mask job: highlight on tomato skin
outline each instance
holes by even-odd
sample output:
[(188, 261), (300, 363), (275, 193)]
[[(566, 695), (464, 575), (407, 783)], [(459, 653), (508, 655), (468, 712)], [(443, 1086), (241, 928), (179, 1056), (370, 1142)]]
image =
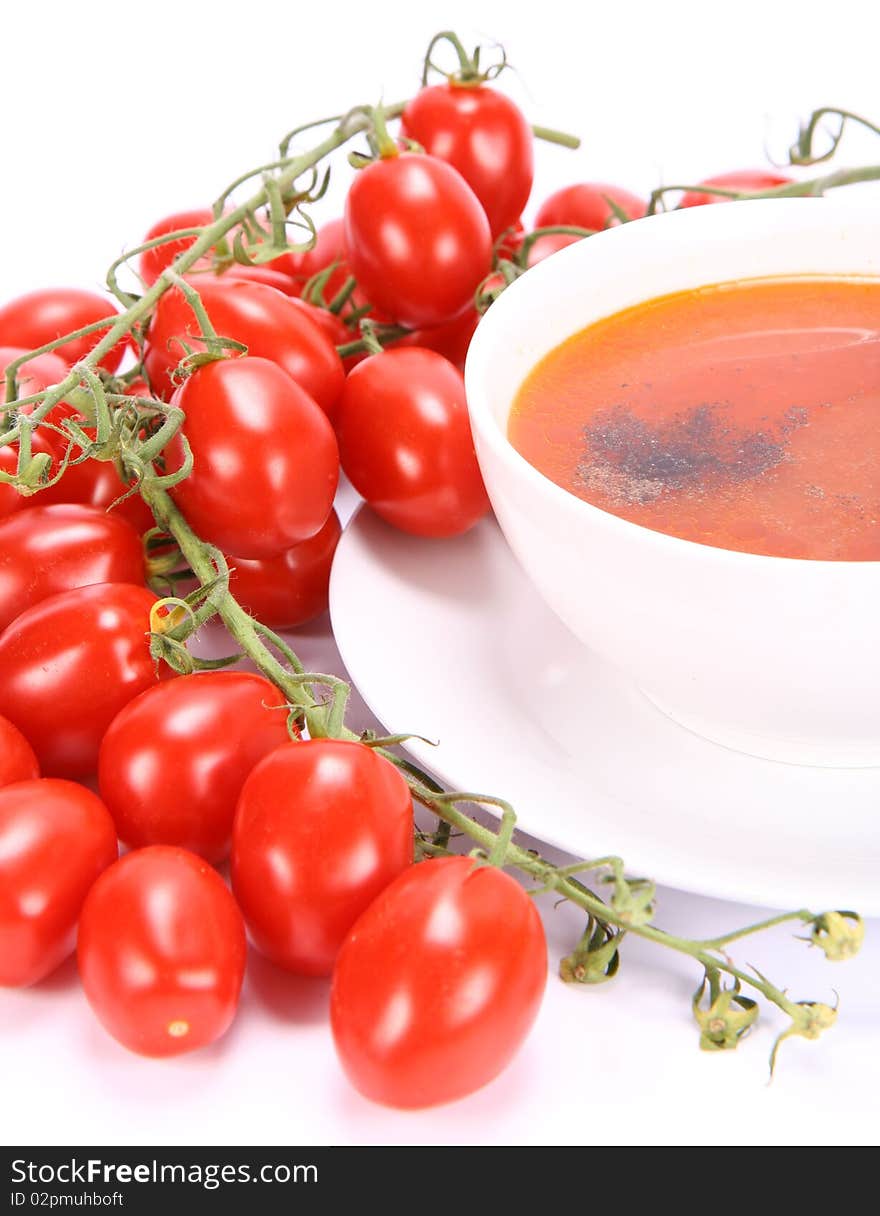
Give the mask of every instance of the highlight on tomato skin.
[[(118, 315), (113, 302), (95, 293), (77, 288), (58, 287), (33, 291), (10, 301), (0, 307), (0, 345), (35, 349), (69, 333), (106, 318), (108, 329)], [(70, 366), (87, 355), (102, 339), (105, 331), (99, 331), (57, 346), (53, 353)], [(122, 339), (100, 360), (100, 366), (109, 373), (116, 371), (129, 344), (129, 339)]]
[(337, 425), (340, 455), (345, 472), (355, 488), (383, 520), (410, 534), (433, 537), (449, 537), (465, 532), (489, 511), (489, 502), (475, 453), (461, 372), (437, 352), (415, 347), (392, 348), (365, 360), (349, 373), (340, 403)]
[(231, 865), (232, 886), (256, 948), (279, 966), (300, 975), (330, 975), (342, 944), (355, 921), (388, 884), (413, 864), (413, 806), (410, 791), (399, 771), (385, 758), (361, 742), (334, 739), (319, 739), (282, 745), (258, 764), (242, 787), (235, 819)]
[(619, 208), (631, 221), (646, 216), (647, 206), (645, 200), (627, 189), (613, 184), (598, 182), (582, 182), (565, 187), (551, 194), (540, 206), (535, 217), (534, 227), (571, 226), (597, 231), (620, 222), (616, 215), (615, 207)]
[(422, 88), (407, 105), (402, 117), (401, 133), (418, 143), (426, 152), (447, 162), (459, 172), (474, 192), (486, 212), (493, 238), (498, 236), (517, 221), (530, 196), (534, 171), (533, 136), (530, 126), (518, 106), (502, 92), (483, 84), (447, 82)]
[(45, 776), (83, 779), (95, 771), (101, 739), (117, 712), (140, 691), (174, 674), (164, 662), (157, 665), (150, 653), (150, 612), (158, 597), (141, 585), (114, 583), (90, 585), (59, 593), (28, 608), (12, 622), (0, 636), (0, 713), (14, 723), (32, 746)]
[(408, 869), (377, 898), (355, 924), (338, 957), (331, 990), (331, 1024), (337, 1053), (349, 1079), (364, 1096), (381, 1104), (406, 1109), (423, 1108), (463, 1098), (494, 1079), (517, 1053), (537, 1016), (547, 980), (547, 946), (541, 919), (532, 900), (514, 879), (496, 867), (458, 856), (428, 860)]
[(132, 1052), (162, 1058), (192, 1051), (216, 1041), (229, 1029), (237, 1011), (246, 962), (246, 935), (240, 911), (220, 875), (200, 857), (177, 847), (151, 846), (127, 854), (103, 873), (91, 890), (82, 909), (77, 946), (78, 967), (86, 997), (106, 1031)]
[[(492, 267), (492, 240), (487, 217), (479, 200), (460, 174), (446, 162), (425, 154), (406, 153), (374, 161), (358, 172), (347, 195), (344, 216), (344, 238), (350, 268), (366, 298), (388, 317), (409, 328), (433, 327), (453, 319), (471, 306), (476, 289)], [(395, 223), (384, 222), (391, 211)]]
[(23, 780), (0, 789), (0, 985), (17, 987), (33, 985), (51, 973), (73, 952), (76, 926), (84, 899), (98, 876), (117, 859), (116, 831), (106, 807), (92, 791), (70, 781), (43, 778)]
[(0, 521), (0, 632), (26, 609), (55, 594), (99, 582), (142, 584), (145, 578), (144, 557), (140, 536), (122, 516), (80, 504), (40, 505), (39, 495), (27, 501), (34, 504)]
[[(332, 509), (339, 476), (338, 446), (330, 421), (309, 394), (276, 364), (263, 358), (250, 356), (207, 363), (187, 378), (172, 400), (186, 415), (183, 431), (189, 443), (194, 461), (192, 472), (170, 490), (171, 496), (197, 534), (227, 553), (248, 558), (272, 558), (313, 536), (323, 527)], [(183, 465), (184, 449), (178, 434), (165, 449), (168, 466), (175, 470)]]
[(261, 675), (244, 671), (209, 671), (184, 676), (155, 685), (129, 702), (111, 722), (102, 740), (98, 761), (99, 788), (122, 841), (133, 849), (158, 844), (185, 847), (215, 864), (227, 857), (239, 791), (253, 768), (265, 755), (289, 740), (287, 703), (279, 690)]

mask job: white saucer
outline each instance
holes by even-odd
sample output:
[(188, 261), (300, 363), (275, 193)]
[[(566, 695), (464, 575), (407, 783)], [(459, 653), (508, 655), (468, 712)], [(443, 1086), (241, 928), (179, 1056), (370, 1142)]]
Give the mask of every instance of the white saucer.
[(866, 915), (880, 915), (880, 769), (823, 769), (756, 759), (708, 742), (667, 718), (619, 673), (583, 647), (538, 598), (491, 519), (452, 541), (426, 541), (396, 532), (364, 508), (352, 520), (339, 545), (331, 583), (331, 613), (336, 640), (348, 671), (371, 710), (392, 733), (415, 732), (440, 743), (436, 748), (416, 741), (406, 745), (416, 761), (452, 787), (502, 796), (515, 805), (521, 826), (533, 835), (578, 856), (622, 855), (630, 871), (687, 891), (773, 907), (854, 908)]

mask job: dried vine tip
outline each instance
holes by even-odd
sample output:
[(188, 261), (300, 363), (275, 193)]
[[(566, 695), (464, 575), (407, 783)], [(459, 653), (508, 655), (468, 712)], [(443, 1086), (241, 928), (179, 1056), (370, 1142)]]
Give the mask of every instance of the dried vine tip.
[(783, 1041), (791, 1037), (802, 1037), (812, 1041), (818, 1039), (822, 1032), (833, 1027), (837, 1019), (838, 1009), (821, 1002), (803, 1001), (796, 1005), (792, 1014), (792, 1022), (789, 1028), (777, 1037), (772, 1049), (769, 1063), (771, 1079), (774, 1072), (778, 1050)]
[(810, 942), (822, 950), (829, 961), (844, 961), (855, 956), (860, 950), (864, 940), (865, 931), (863, 921), (857, 913), (850, 911), (832, 911), (817, 916), (812, 923)]
[[(734, 1050), (748, 1033), (757, 1020), (759, 1012), (758, 1004), (752, 999), (741, 995), (741, 986), (737, 979), (730, 988), (721, 987), (718, 972), (706, 972), (699, 988), (694, 995), (692, 1005), (694, 1016), (700, 1029), (699, 1048), (709, 1051)], [(708, 985), (708, 1005), (701, 1004)]]

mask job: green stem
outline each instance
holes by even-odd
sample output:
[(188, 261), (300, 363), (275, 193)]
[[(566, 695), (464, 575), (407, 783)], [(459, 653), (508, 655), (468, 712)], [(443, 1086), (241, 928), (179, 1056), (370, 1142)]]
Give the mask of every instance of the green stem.
[(534, 137), (545, 142), (565, 147), (576, 151), (581, 145), (581, 138), (565, 132), (539, 125), (533, 124), (531, 128)]

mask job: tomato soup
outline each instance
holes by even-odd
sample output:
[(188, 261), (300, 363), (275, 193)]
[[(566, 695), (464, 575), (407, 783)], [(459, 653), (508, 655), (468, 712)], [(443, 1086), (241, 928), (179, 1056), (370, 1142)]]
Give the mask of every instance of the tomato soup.
[(651, 529), (708, 545), (766, 555), (829, 560), (880, 560), (880, 281), (800, 278), (727, 283), (655, 299), (589, 326), (556, 348), (535, 367), (518, 392), (509, 420), (509, 441), (528, 461), (553, 481), (594, 506)]

